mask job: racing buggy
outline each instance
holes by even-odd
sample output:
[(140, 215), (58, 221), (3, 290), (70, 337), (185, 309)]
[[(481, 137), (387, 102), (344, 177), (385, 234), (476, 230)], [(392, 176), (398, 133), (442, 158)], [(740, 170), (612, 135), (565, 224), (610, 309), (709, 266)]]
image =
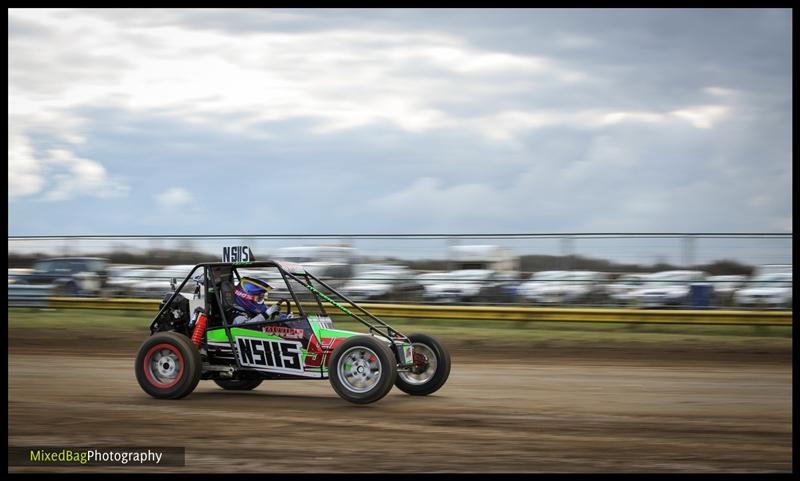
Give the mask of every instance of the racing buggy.
[[(214, 262), (197, 264), (176, 289), (175, 279), (150, 327), (151, 335), (140, 347), (135, 363), (136, 377), (142, 389), (151, 396), (162, 399), (177, 399), (189, 395), (201, 380), (211, 380), (224, 390), (253, 390), (265, 380), (284, 379), (327, 379), (340, 397), (353, 403), (364, 404), (381, 400), (394, 386), (411, 395), (428, 395), (440, 389), (449, 377), (450, 357), (444, 346), (433, 337), (425, 334), (403, 334), (337, 291), (299, 264), (279, 261), (248, 261), (244, 262)], [(286, 287), (277, 291), (289, 296), (278, 300), (280, 309), (256, 322), (235, 324), (234, 291), (244, 275), (266, 268), (272, 281)], [(367, 334), (336, 328), (325, 305), (367, 326)], [(301, 304), (296, 293), (301, 289), (308, 291), (310, 300)]]

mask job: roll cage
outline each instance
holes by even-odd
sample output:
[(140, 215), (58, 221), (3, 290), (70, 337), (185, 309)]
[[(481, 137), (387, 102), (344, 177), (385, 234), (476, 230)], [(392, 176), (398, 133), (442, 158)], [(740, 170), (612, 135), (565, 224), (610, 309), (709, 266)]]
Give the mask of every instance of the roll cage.
[[(226, 334), (233, 352), (237, 352), (237, 347), (231, 332), (233, 325), (226, 308), (232, 302), (225, 299), (225, 283), (230, 282), (229, 288), (233, 289), (233, 275), (238, 281), (242, 277), (236, 268), (277, 268), (297, 308), (301, 318), (308, 318), (307, 312), (292, 286), (291, 280), (308, 290), (313, 296), (321, 316), (328, 317), (323, 301), (327, 302), (350, 317), (354, 318), (367, 327), (370, 333), (385, 338), (396, 352), (402, 348), (399, 344), (410, 343), (408, 337), (396, 330), (388, 324), (353, 301), (298, 264), (279, 261), (254, 261), (252, 262), (213, 262), (197, 264), (162, 305), (150, 326), (151, 334), (161, 330), (161, 321), (175, 300), (189, 281), (195, 279), (195, 272), (202, 268), (203, 281), (199, 283), (195, 292), (203, 291), (204, 309), (209, 318), (218, 318)], [(248, 323), (248, 328), (282, 322), (281, 320), (267, 320)], [(248, 369), (239, 362), (238, 356), (234, 356), (237, 369)], [(188, 323), (184, 323), (181, 330), (188, 335), (189, 331)], [(313, 281), (330, 293), (325, 293), (315, 286)], [(348, 306), (358, 311), (363, 317), (350, 310)], [(344, 302), (336, 302), (335, 297)], [(212, 298), (216, 305), (211, 303)]]

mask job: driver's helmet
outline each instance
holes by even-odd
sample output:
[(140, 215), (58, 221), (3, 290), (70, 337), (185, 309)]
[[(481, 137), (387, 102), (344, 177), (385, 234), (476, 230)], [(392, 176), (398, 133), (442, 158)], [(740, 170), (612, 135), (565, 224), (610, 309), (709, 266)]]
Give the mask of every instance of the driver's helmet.
[(272, 290), (272, 286), (266, 281), (262, 279), (254, 277), (242, 277), (239, 284), (234, 291), (234, 300), (236, 305), (243, 310), (247, 312), (256, 314), (265, 312), (267, 308), (265, 301), (268, 292)]

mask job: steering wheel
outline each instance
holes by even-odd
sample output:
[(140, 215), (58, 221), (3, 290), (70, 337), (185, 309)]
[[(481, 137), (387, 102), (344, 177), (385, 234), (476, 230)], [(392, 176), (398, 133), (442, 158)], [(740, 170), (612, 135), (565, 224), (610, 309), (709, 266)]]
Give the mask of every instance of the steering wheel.
[[(278, 300), (276, 304), (280, 306), (280, 304), (285, 303), (287, 308), (287, 316), (291, 314), (291, 304), (289, 300), (285, 298), (283, 298)], [(270, 319), (274, 319), (278, 317), (280, 313), (280, 307), (278, 310), (273, 313), (270, 317)]]

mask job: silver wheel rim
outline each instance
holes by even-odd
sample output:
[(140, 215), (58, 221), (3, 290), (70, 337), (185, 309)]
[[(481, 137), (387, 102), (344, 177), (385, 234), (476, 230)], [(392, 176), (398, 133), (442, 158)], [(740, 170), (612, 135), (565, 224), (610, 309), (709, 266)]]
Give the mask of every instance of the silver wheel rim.
[(174, 352), (168, 349), (162, 349), (153, 354), (150, 364), (150, 373), (156, 381), (162, 384), (169, 384), (176, 380), (180, 374), (180, 367), (178, 357)]
[(382, 375), (382, 366), (379, 358), (373, 350), (363, 346), (356, 346), (345, 351), (338, 361), (337, 366), (337, 371), (342, 384), (348, 390), (355, 393), (364, 393), (369, 391), (377, 385)]
[(402, 371), (398, 372), (398, 376), (407, 383), (413, 385), (422, 385), (430, 381), (434, 375), (436, 371), (438, 363), (435, 354), (427, 345), (418, 343), (413, 343), (413, 349), (415, 355), (419, 354), (426, 357), (428, 364), (425, 370), (418, 374), (408, 371)]

